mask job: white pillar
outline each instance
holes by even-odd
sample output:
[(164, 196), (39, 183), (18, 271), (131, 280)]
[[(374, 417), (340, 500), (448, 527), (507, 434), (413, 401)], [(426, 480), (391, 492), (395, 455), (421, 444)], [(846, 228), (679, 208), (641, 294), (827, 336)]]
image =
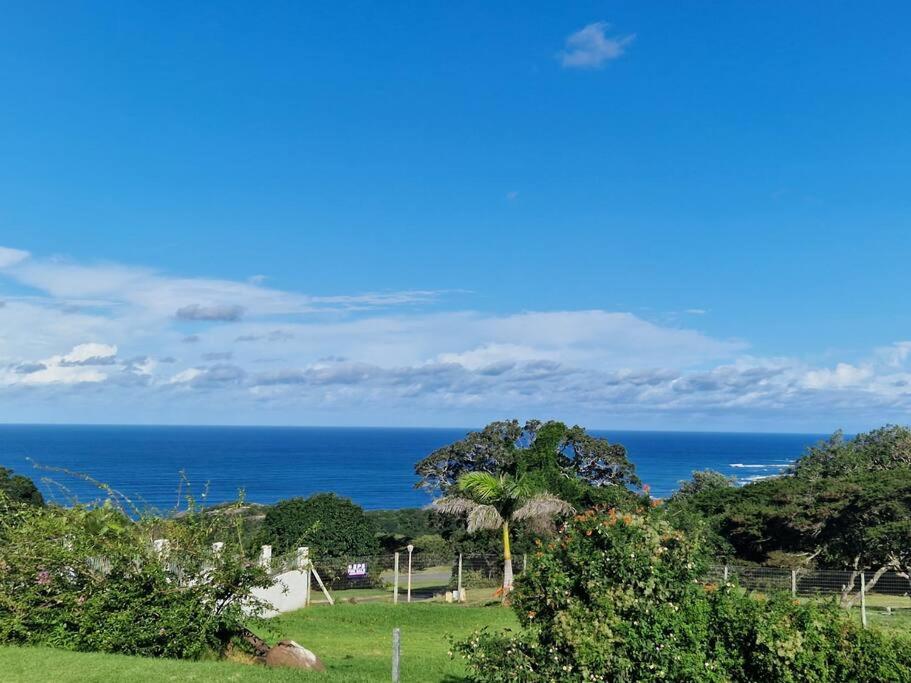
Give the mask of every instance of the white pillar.
[(259, 560), (259, 565), (267, 570), (271, 568), (272, 550), (272, 545), (262, 545), (261, 548), (261, 552)]
[(407, 592), (407, 602), (410, 603), (411, 601), (412, 575), (412, 554), (415, 547), (411, 544), (407, 545), (408, 555), (408, 569)]
[(457, 585), (458, 591), (458, 597), (459, 603), (463, 601), (462, 575), (463, 563), (463, 556), (460, 552), (458, 560), (458, 581)]
[(393, 600), (394, 604), (398, 604), (399, 577), (399, 554), (397, 551), (394, 555), (394, 593)]

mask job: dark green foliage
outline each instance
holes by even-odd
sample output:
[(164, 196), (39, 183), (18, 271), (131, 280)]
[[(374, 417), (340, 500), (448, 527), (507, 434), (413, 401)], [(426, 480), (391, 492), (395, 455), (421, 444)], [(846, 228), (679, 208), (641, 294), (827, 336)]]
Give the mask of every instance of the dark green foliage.
[(4, 496), (13, 502), (23, 503), (27, 504), (40, 506), (44, 505), (44, 500), (42, 495), (32, 480), (22, 475), (15, 475), (11, 469), (0, 466), (0, 496)]
[(706, 555), (698, 540), (676, 530), (658, 514), (644, 509), (637, 513), (591, 511), (575, 517), (558, 539), (542, 546), (518, 580), (511, 600), (522, 627), (518, 633), (478, 633), (455, 647), (466, 658), (473, 681), (641, 681), (772, 682), (911, 681), (911, 650), (907, 641), (894, 641), (878, 633), (861, 631), (844, 611), (831, 604), (800, 604), (785, 596), (753, 597), (731, 584), (721, 586), (699, 583)]
[(689, 482), (668, 502), (668, 515), (684, 528), (697, 525), (700, 517), (711, 534), (726, 541), (738, 557), (760, 563), (784, 562), (789, 566), (812, 565), (830, 568), (877, 569), (890, 568), (907, 573), (911, 565), (911, 430), (889, 426), (847, 440), (839, 433), (809, 449), (789, 470), (786, 475), (756, 482), (740, 488), (725, 486), (717, 476), (702, 475)]
[[(259, 605), (250, 591), (272, 584), (264, 571), (246, 560), (233, 527), (216, 527), (226, 519), (193, 511), (178, 520), (146, 519), (133, 520), (109, 503), (99, 507), (54, 507), (6, 506), (0, 521), (0, 643), (45, 645), (67, 649), (182, 658), (199, 658), (223, 653), (231, 639), (240, 635), (246, 624), (254, 622)], [(152, 549), (152, 538), (168, 538), (171, 552), (162, 558)], [(226, 545), (220, 554), (212, 553), (210, 538), (221, 537)], [(252, 616), (245, 615), (244, 604), (254, 612)]]
[(380, 547), (376, 537), (376, 528), (362, 508), (351, 501), (331, 493), (322, 493), (306, 498), (293, 498), (279, 502), (267, 511), (260, 531), (262, 544), (271, 544), (275, 553), (284, 553), (302, 546), (308, 546), (313, 559), (332, 557), (370, 557), (378, 554)]
[(481, 431), (471, 433), (461, 440), (435, 451), (416, 465), (416, 472), (421, 479), (418, 485), (432, 491), (449, 492), (463, 474), (476, 471), (527, 477), (538, 489), (548, 491), (581, 508), (587, 500), (598, 496), (592, 489), (638, 485), (639, 481), (623, 447), (589, 435), (580, 426), (568, 427), (562, 423), (531, 420), (521, 427), (517, 420), (491, 423)]
[(873, 431), (859, 434), (852, 439), (846, 440), (840, 430), (828, 439), (810, 448), (807, 453), (795, 463), (790, 472), (803, 479), (831, 478), (871, 471), (886, 471), (911, 468), (911, 429), (902, 426), (888, 425)]
[(697, 495), (716, 494), (723, 495), (728, 490), (735, 486), (735, 480), (716, 471), (707, 469), (693, 472), (690, 480), (680, 482), (680, 487), (674, 494), (671, 499), (678, 500)]
[(372, 521), (378, 532), (388, 534), (396, 534), (410, 539), (427, 534), (434, 533), (433, 520), (433, 514), (430, 510), (418, 508), (403, 508), (391, 510), (370, 510), (366, 512), (367, 517)]

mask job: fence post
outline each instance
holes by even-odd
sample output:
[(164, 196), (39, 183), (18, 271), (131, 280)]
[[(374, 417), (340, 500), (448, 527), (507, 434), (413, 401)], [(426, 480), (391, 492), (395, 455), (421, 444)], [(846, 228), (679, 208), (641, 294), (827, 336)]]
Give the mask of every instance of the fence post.
[(523, 570), (522, 568), (523, 574), (527, 569), (527, 554), (523, 552)]
[(260, 566), (268, 570), (271, 568), (272, 549), (272, 545), (262, 545), (261, 548), (261, 552), (259, 562)]
[(297, 550), (297, 561), (298, 569), (305, 574), (304, 593), (304, 606), (309, 608), (311, 600), (311, 577), (309, 557), (309, 547), (299, 547)]
[(393, 600), (394, 604), (398, 604), (399, 580), (399, 554), (397, 551), (394, 555), (394, 598)]
[(394, 628), (392, 635), (392, 683), (399, 683), (400, 679), (400, 657), (401, 639), (400, 628)]
[(863, 628), (867, 629), (866, 599), (865, 601), (865, 571), (862, 571), (860, 575), (861, 595), (861, 619)]
[(728, 564), (725, 564), (723, 570), (723, 577), (724, 583), (728, 583), (729, 579), (729, 568)]
[(458, 559), (458, 582), (457, 586), (458, 590), (458, 601), (461, 602), (463, 601), (462, 574), (463, 562), (463, 557), (461, 552)]
[(407, 590), (407, 602), (410, 603), (411, 602), (412, 580), (412, 554), (415, 547), (411, 544), (407, 545), (408, 555), (408, 567)]
[(797, 592), (797, 574), (796, 570), (791, 569), (791, 593), (792, 597), (796, 598)]

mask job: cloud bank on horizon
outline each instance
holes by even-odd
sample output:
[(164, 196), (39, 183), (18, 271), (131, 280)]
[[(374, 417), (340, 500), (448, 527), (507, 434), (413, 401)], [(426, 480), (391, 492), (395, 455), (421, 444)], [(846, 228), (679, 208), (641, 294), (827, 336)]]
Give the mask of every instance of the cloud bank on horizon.
[(107, 263), (85, 264), (34, 256), (22, 250), (0, 247), (0, 385), (5, 421), (111, 422), (466, 425), (506, 416), (553, 416), (594, 426), (692, 428), (719, 425), (820, 430), (900, 419), (911, 406), (911, 341), (869, 351), (867, 361), (817, 366), (795, 358), (756, 357), (745, 340), (715, 339), (697, 330), (653, 322), (628, 312), (597, 310), (520, 311), (499, 315), (448, 306), (449, 294), (430, 291), (404, 291), (318, 297), (266, 287), (262, 276), (243, 281), (171, 276), (146, 267)]

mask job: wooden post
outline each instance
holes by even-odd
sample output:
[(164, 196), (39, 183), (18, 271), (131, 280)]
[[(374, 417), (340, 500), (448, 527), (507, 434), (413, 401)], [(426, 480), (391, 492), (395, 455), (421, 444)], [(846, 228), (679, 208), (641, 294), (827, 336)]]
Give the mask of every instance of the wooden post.
[(399, 683), (400, 677), (401, 634), (399, 628), (394, 628), (392, 635), (392, 683)]
[(527, 554), (523, 552), (523, 574), (527, 569)]
[(463, 556), (460, 552), (458, 560), (458, 581), (457, 585), (458, 591), (458, 601), (461, 602), (463, 601), (462, 574), (463, 566)]
[(863, 570), (860, 575), (861, 589), (861, 619), (863, 628), (867, 629), (866, 599), (865, 601), (865, 573)]
[(729, 568), (727, 564), (725, 564), (723, 570), (723, 579), (725, 583), (727, 583), (729, 579)]
[(399, 580), (399, 554), (397, 551), (394, 555), (394, 604), (398, 604)]
[(334, 601), (325, 586), (320, 576), (315, 567), (311, 564), (310, 571), (316, 579), (319, 586), (330, 605), (334, 605)]
[(796, 598), (797, 592), (797, 574), (796, 570), (791, 570), (791, 594), (793, 598)]

